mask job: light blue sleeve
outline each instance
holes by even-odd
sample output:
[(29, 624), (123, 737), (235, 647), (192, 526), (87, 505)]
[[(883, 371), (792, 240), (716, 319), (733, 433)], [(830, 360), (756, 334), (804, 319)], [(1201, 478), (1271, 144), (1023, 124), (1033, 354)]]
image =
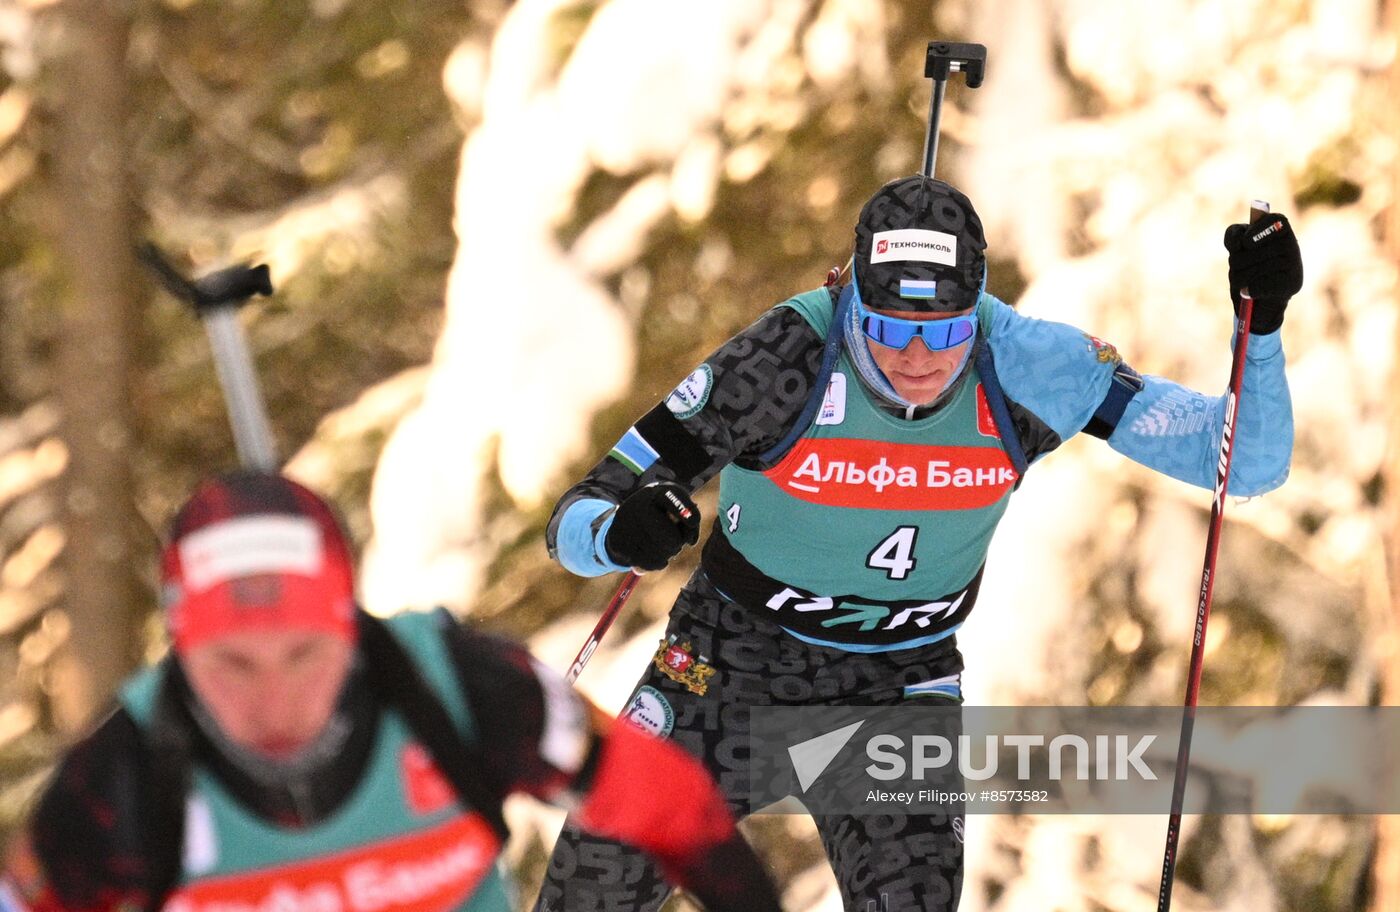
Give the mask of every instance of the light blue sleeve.
[[(1109, 443), (1117, 451), (1142, 464), (1177, 479), (1208, 489), (1214, 486), (1227, 394), (1212, 398), (1163, 378), (1146, 376), (1144, 389), (1129, 403)], [(1266, 336), (1250, 336), (1237, 419), (1228, 493), (1245, 496), (1261, 494), (1279, 487), (1289, 475), (1294, 433), (1291, 399), (1284, 370), (1285, 364), (1279, 331)]]
[(988, 334), (1001, 387), (1007, 398), (1029, 410), (1063, 442), (1086, 426), (1105, 397), (1121, 360), (1113, 348), (1070, 325), (1023, 316), (993, 296), (983, 297), (983, 307), (991, 306)]
[(562, 566), (576, 575), (587, 577), (599, 576), (611, 572), (621, 572), (630, 569), (613, 562), (607, 555), (603, 544), (611, 526), (616, 505), (606, 500), (595, 498), (585, 498), (576, 501), (567, 508), (559, 524), (556, 540), (556, 556)]
[[(1026, 317), (989, 295), (983, 304), (990, 307), (989, 336), (1000, 382), (1006, 397), (1030, 411), (1062, 441), (1085, 428), (1107, 394), (1120, 360), (1113, 347), (1069, 325)], [(1137, 462), (1169, 476), (1210, 490), (1214, 485), (1226, 395), (1209, 397), (1165, 379), (1143, 376), (1144, 388), (1131, 399), (1108, 442), (1114, 449)], [(1277, 488), (1286, 479), (1292, 452), (1293, 418), (1279, 333), (1250, 337), (1231, 472), (1230, 493), (1247, 497)]]

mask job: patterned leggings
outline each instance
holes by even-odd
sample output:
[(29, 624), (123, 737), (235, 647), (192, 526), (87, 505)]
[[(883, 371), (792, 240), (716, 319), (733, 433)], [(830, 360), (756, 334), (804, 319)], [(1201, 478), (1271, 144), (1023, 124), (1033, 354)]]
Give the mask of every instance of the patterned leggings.
[[(722, 597), (698, 571), (677, 599), (659, 655), (643, 675), (623, 716), (684, 746), (707, 766), (739, 817), (748, 813), (749, 708), (754, 705), (893, 705), (906, 699), (904, 688), (961, 673), (962, 661), (952, 637), (931, 645), (896, 652), (863, 654), (805, 644), (756, 614)], [(963, 855), (961, 816), (947, 814), (897, 815), (823, 815), (814, 818), (826, 853), (834, 871), (846, 909), (861, 912), (955, 912), (961, 887)], [(655, 912), (671, 892), (657, 868), (638, 851), (586, 834), (567, 822), (554, 849), (535, 912)], [(692, 693), (679, 678), (685, 678), (687, 658), (714, 667), (715, 673), (703, 681), (704, 694)], [(667, 643), (673, 646), (671, 664), (665, 663)]]

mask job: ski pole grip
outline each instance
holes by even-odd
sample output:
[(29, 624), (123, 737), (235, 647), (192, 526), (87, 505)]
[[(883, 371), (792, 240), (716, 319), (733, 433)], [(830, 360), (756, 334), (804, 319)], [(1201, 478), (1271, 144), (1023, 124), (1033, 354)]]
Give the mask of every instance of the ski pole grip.
[(683, 520), (691, 518), (692, 513), (684, 504), (672, 491), (666, 490), (664, 495), (671, 509), (669, 511), (673, 519)]
[[(1270, 204), (1266, 201), (1256, 199), (1250, 201), (1249, 212), (1249, 223), (1252, 224), (1259, 219), (1270, 213), (1271, 209)], [(1248, 288), (1241, 288), (1242, 295), (1249, 297), (1250, 293)]]

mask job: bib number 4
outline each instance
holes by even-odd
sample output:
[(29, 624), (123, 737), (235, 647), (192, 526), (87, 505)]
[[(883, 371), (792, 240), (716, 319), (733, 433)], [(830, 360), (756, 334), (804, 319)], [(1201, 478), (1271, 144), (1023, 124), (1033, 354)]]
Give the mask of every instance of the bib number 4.
[(900, 526), (878, 544), (867, 556), (866, 567), (884, 571), (889, 579), (896, 580), (905, 580), (915, 567), (917, 562), (913, 555), (918, 533), (918, 526)]

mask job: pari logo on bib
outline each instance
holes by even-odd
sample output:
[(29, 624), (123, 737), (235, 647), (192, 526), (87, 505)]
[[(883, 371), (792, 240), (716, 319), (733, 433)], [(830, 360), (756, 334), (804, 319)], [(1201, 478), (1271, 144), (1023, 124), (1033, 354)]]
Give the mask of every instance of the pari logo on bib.
[(227, 634), (253, 629), (298, 629), (322, 632), (351, 641), (355, 636), (352, 559), (347, 540), (332, 509), (308, 489), (284, 477), (269, 473), (239, 472), (202, 483), (176, 516), (162, 560), (162, 599), (176, 652), (182, 653)]

